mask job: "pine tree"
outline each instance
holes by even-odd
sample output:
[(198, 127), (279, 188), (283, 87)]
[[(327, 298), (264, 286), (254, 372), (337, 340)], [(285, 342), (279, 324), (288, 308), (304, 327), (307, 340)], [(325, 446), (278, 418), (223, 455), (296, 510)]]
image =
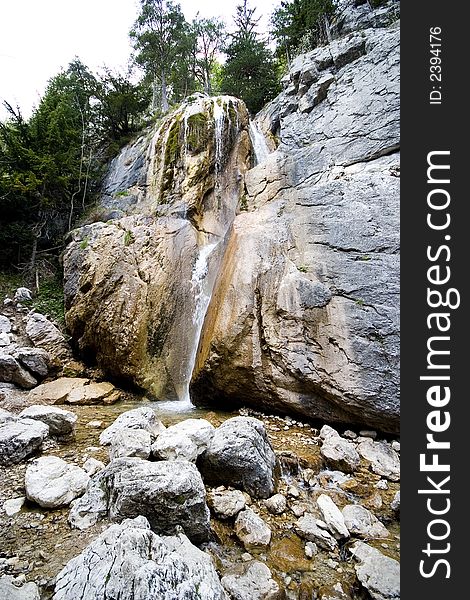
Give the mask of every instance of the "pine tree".
[(244, 100), (250, 112), (255, 113), (261, 109), (265, 103), (274, 97), (279, 90), (276, 62), (265, 41), (261, 40), (256, 30), (258, 19), (254, 15), (256, 9), (249, 8), (247, 0), (244, 0), (243, 4), (237, 7), (234, 19), (238, 29), (233, 33), (231, 42), (225, 50), (227, 59), (222, 71), (222, 92), (236, 96)]

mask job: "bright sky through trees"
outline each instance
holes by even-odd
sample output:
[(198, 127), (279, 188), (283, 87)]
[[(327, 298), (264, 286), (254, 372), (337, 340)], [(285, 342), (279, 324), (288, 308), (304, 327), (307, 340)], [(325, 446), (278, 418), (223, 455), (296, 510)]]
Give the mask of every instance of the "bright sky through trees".
[[(29, 116), (33, 105), (37, 105), (48, 80), (77, 56), (93, 71), (105, 65), (117, 69), (126, 65), (130, 52), (128, 33), (137, 15), (137, 0), (15, 0), (11, 2), (3, 0), (0, 10), (0, 100), (6, 100), (15, 106), (19, 105), (25, 117)], [(229, 26), (239, 0), (179, 0), (187, 20), (192, 19), (198, 10), (203, 17), (221, 16)], [(250, 4), (257, 9), (256, 16), (263, 16), (259, 30), (265, 32), (269, 16), (279, 2), (272, 0), (254, 0)], [(0, 119), (5, 117), (5, 111), (0, 106)]]

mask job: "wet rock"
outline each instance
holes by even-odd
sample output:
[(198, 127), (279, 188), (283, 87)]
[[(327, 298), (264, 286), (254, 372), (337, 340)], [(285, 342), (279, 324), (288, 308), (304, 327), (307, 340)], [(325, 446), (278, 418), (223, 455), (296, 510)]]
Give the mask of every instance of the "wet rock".
[(271, 530), (261, 517), (260, 517), (249, 508), (247, 508), (239, 513), (235, 522), (235, 533), (247, 550), (253, 550), (267, 547), (270, 543), (272, 534)]
[(379, 441), (365, 440), (358, 445), (357, 450), (361, 456), (371, 463), (372, 471), (392, 481), (399, 481), (400, 477), (400, 460), (397, 454), (387, 442)]
[(333, 585), (329, 586), (324, 586), (320, 589), (318, 598), (321, 600), (352, 600), (350, 595), (344, 591), (342, 584), (338, 582)]
[(117, 431), (113, 437), (112, 442), (109, 448), (109, 454), (110, 460), (126, 457), (136, 457), (144, 459), (148, 459), (151, 452), (151, 436), (149, 432), (143, 429), (138, 429), (124, 428)]
[(317, 545), (313, 542), (308, 541), (310, 542), (306, 542), (304, 550), (305, 554), (306, 557), (310, 559), (318, 553), (318, 549)]
[(167, 461), (151, 462), (136, 458), (121, 458), (113, 461), (102, 471), (93, 476), (85, 494), (73, 504), (69, 517), (72, 526), (82, 529), (89, 527), (105, 516), (114, 521), (119, 521), (141, 515), (147, 518), (153, 530), (159, 533), (174, 534), (178, 526), (182, 526), (187, 536), (196, 543), (207, 541), (210, 529), (209, 520), (210, 516), (206, 501), (206, 493), (200, 474), (194, 465), (186, 461)]
[(342, 513), (330, 497), (322, 493), (317, 499), (317, 504), (324, 519), (329, 529), (336, 539), (346, 538), (350, 535)]
[(74, 389), (81, 388), (90, 382), (90, 380), (85, 378), (73, 378), (61, 377), (51, 382), (45, 383), (40, 385), (30, 392), (29, 397), (30, 401), (36, 404), (62, 404), (66, 403), (68, 396)]
[(0, 355), (0, 381), (8, 383), (13, 383), (25, 389), (30, 389), (37, 385), (37, 380), (24, 368), (20, 364), (13, 356), (2, 352)]
[(401, 490), (397, 491), (390, 505), (391, 509), (396, 512), (399, 512), (400, 510), (400, 491)]
[(111, 384), (107, 382), (92, 382), (82, 387), (73, 388), (66, 399), (67, 404), (78, 405), (109, 404), (113, 404), (120, 399), (120, 392)]
[(355, 568), (358, 579), (367, 590), (374, 600), (399, 600), (400, 596), (400, 564), (395, 560), (385, 556), (382, 553), (363, 542), (356, 542), (350, 549), (355, 560), (359, 563)]
[(73, 436), (75, 433), (75, 428), (78, 418), (76, 414), (70, 411), (64, 410), (54, 406), (36, 405), (32, 405), (23, 410), (18, 417), (40, 421), (49, 426), (49, 435), (61, 437)]
[(255, 498), (267, 498), (273, 494), (275, 485), (275, 477), (276, 457), (270, 443), (263, 423), (257, 419), (250, 417), (234, 417), (226, 421), (216, 429), (207, 449), (201, 456), (198, 464), (205, 480), (210, 484), (223, 484), (239, 487)]
[(141, 407), (123, 413), (107, 428), (100, 434), (99, 440), (101, 445), (110, 445), (116, 432), (122, 429), (142, 429), (150, 433), (153, 441), (165, 428), (152, 409), (147, 407)]
[(25, 501), (25, 497), (21, 495), (21, 497), (10, 499), (4, 502), (2, 507), (8, 517), (10, 517), (20, 512), (23, 506)]
[(28, 499), (35, 502), (44, 508), (56, 508), (69, 505), (73, 500), (84, 493), (89, 482), (89, 477), (85, 471), (76, 465), (69, 464), (58, 457), (52, 456), (45, 456), (37, 459), (28, 466), (25, 475), (25, 483), (26, 495)]
[(212, 490), (208, 495), (208, 502), (209, 506), (216, 516), (222, 519), (228, 519), (237, 515), (240, 511), (244, 509), (246, 503), (244, 494), (238, 490)]
[(382, 479), (376, 483), (375, 486), (378, 489), (383, 490), (387, 490), (388, 488), (388, 484), (386, 479)]
[(70, 561), (57, 576), (53, 600), (69, 600), (73, 598), (89, 598), (104, 600), (119, 598), (123, 600), (146, 599), (165, 599), (192, 600), (196, 598), (207, 600), (227, 600), (211, 558), (192, 544), (184, 534), (168, 537), (159, 536), (151, 531), (149, 523), (143, 516), (131, 520), (129, 519), (118, 525), (113, 525), (107, 529), (78, 556)]
[(242, 565), (238, 565), (227, 572), (221, 580), (223, 586), (233, 600), (280, 600), (283, 596), (279, 586), (272, 577), (271, 571), (265, 564), (259, 561), (252, 561)]
[(6, 466), (11, 464), (15, 464), (20, 462), (42, 448), (43, 442), (49, 434), (49, 427), (45, 424), (40, 422), (27, 419), (20, 419), (22, 420), (6, 421), (0, 424), (0, 465)]
[(84, 463), (82, 469), (91, 477), (101, 471), (105, 468), (105, 464), (103, 462), (96, 459), (90, 456)]
[(343, 471), (347, 473), (352, 473), (359, 467), (360, 461), (359, 455), (352, 443), (340, 437), (341, 436), (330, 435), (324, 440), (320, 453), (329, 467)]
[(51, 358), (49, 354), (46, 350), (39, 348), (20, 347), (13, 351), (12, 355), (21, 365), (29, 370), (33, 375), (42, 379), (48, 375)]
[(0, 600), (40, 600), (39, 590), (36, 584), (32, 582), (26, 583), (19, 587), (13, 583), (14, 579), (12, 576), (7, 575), (0, 577)]
[(342, 512), (346, 526), (352, 535), (356, 535), (365, 538), (385, 538), (389, 537), (389, 533), (383, 524), (376, 518), (374, 514), (364, 507), (359, 505), (347, 505), (343, 508)]
[(277, 515), (282, 514), (286, 510), (287, 506), (287, 502), (285, 496), (281, 494), (275, 494), (269, 498), (264, 501), (265, 506), (266, 506), (270, 513)]
[(295, 526), (296, 531), (302, 538), (316, 543), (320, 547), (326, 550), (334, 550), (337, 545), (335, 538), (327, 531), (318, 526), (316, 517), (310, 513), (306, 513), (303, 517), (299, 518)]

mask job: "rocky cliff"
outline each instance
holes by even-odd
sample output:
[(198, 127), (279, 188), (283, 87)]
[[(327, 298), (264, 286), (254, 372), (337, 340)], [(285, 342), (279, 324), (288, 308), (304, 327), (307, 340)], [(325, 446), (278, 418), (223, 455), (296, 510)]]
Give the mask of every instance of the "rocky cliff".
[[(110, 167), (98, 221), (76, 230), (64, 258), (68, 326), (81, 354), (96, 361), (110, 375), (131, 382), (163, 399), (187, 397), (190, 376), (193, 402), (223, 406), (229, 401), (334, 421), (366, 423), (387, 431), (397, 431), (399, 420), (399, 207), (399, 31), (395, 1), (373, 11), (368, 3), (346, 2), (331, 29), (332, 43), (297, 58), (283, 81), (285, 91), (260, 113), (250, 128), (244, 104), (232, 98), (197, 98), (182, 106), (121, 154)], [(264, 131), (268, 154), (250, 142), (249, 130)]]

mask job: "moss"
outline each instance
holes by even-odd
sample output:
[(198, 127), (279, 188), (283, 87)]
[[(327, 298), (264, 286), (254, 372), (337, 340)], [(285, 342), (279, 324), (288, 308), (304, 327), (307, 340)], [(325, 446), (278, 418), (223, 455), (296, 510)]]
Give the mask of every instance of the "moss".
[(81, 241), (80, 245), (80, 249), (84, 250), (88, 247), (89, 243), (89, 239), (86, 237)]
[(298, 271), (302, 272), (303, 273), (307, 273), (309, 269), (308, 270), (308, 266), (304, 265), (299, 265), (301, 266), (297, 266)]
[(175, 117), (170, 129), (165, 149), (165, 153), (162, 184), (161, 188), (162, 196), (161, 200), (164, 201), (164, 192), (171, 188), (174, 178), (176, 163), (180, 155), (180, 141), (181, 125), (179, 117)]
[(114, 194), (115, 197), (117, 198), (121, 197), (125, 197), (129, 195), (130, 195), (129, 189), (128, 191), (127, 189), (125, 190), (119, 191)]
[(208, 121), (207, 116), (203, 113), (197, 113), (190, 116), (187, 121), (187, 127), (186, 146), (188, 151), (195, 154), (203, 151), (206, 147), (209, 140)]
[(135, 241), (135, 237), (133, 233), (131, 231), (127, 230), (126, 231), (124, 237), (124, 244), (126, 247), (133, 243)]
[(240, 199), (240, 210), (243, 211), (248, 211), (248, 202), (246, 194), (243, 194), (241, 198)]

